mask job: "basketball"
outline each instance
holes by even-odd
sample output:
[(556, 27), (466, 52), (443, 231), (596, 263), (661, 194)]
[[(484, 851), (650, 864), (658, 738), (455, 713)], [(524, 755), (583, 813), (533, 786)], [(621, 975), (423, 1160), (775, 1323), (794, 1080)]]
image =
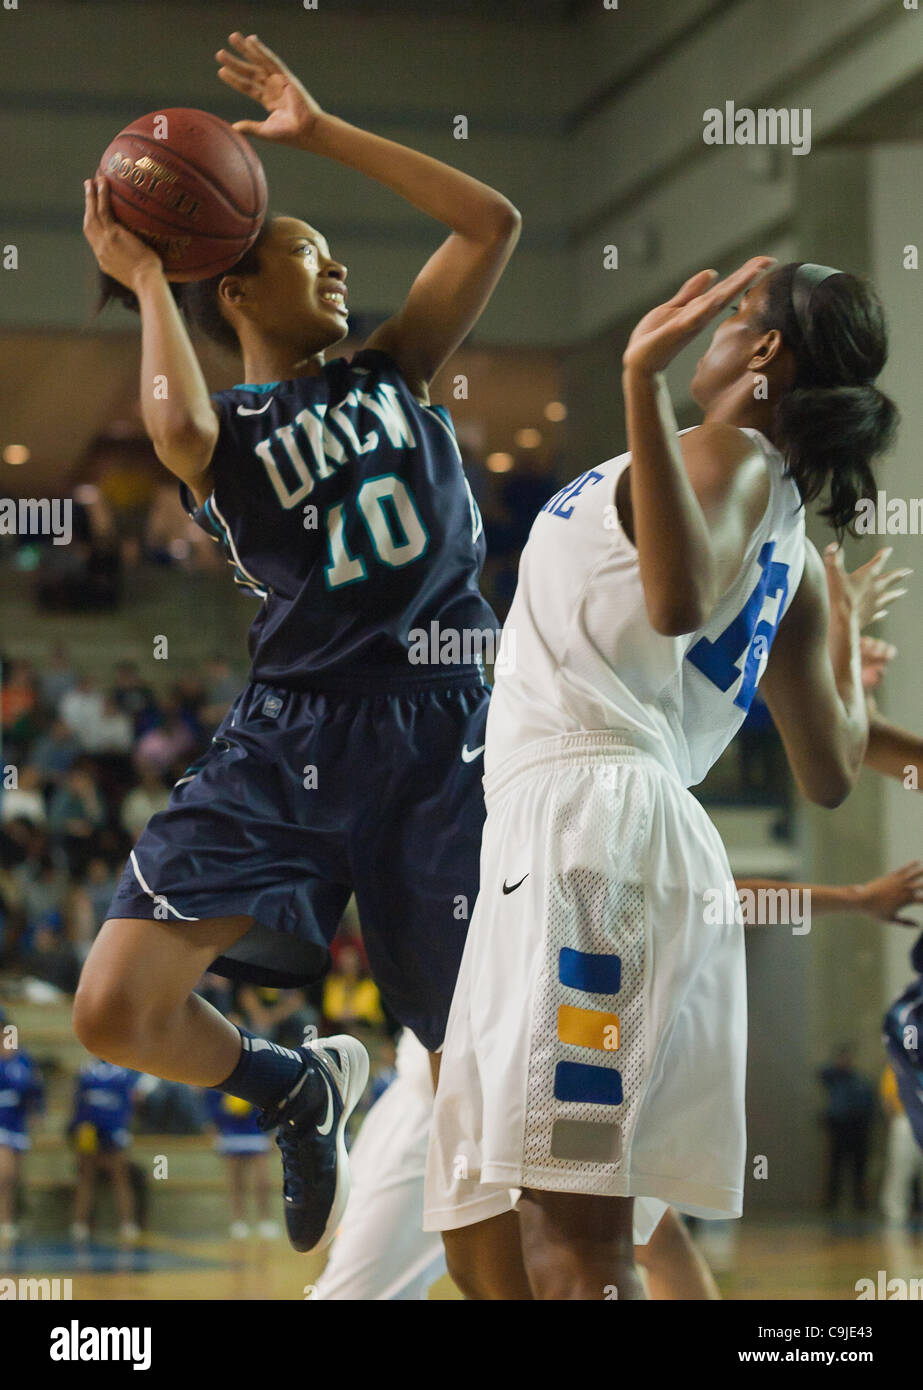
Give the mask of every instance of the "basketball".
[(265, 216), (268, 199), (263, 166), (246, 139), (221, 119), (203, 110), (175, 108), (144, 115), (120, 132), (104, 152), (97, 172), (108, 180), (113, 214), (117, 220), (155, 249), (161, 258), (168, 280), (194, 282), (230, 269), (255, 241)]

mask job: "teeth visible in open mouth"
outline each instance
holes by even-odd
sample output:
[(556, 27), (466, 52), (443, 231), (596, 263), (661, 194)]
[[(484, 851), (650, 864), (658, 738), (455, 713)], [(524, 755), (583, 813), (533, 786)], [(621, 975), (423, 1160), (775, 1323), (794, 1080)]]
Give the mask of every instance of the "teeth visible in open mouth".
[(326, 292), (320, 296), (324, 301), (332, 303), (339, 307), (345, 307), (345, 300), (343, 294), (338, 292)]

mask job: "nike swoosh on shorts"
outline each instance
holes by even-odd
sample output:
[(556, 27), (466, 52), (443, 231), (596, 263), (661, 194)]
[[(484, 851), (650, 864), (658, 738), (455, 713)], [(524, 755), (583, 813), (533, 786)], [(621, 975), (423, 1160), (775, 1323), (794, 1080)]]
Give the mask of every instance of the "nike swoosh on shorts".
[(472, 761), (483, 752), (486, 745), (481, 745), (475, 749), (471, 749), (465, 744), (462, 749), (461, 756), (463, 761), (468, 762)]

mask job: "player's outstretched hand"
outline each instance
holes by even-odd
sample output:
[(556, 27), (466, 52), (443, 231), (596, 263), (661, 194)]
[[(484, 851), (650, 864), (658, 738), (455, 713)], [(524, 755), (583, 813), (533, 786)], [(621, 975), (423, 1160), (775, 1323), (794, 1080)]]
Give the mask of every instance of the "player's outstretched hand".
[(921, 922), (901, 914), (903, 908), (923, 902), (923, 865), (918, 861), (913, 861), (890, 873), (858, 887), (858, 905), (862, 911), (881, 921), (919, 928)]
[(692, 276), (668, 302), (653, 309), (641, 319), (633, 331), (623, 354), (623, 368), (649, 373), (661, 372), (677, 354), (695, 338), (711, 319), (759, 279), (777, 262), (771, 257), (759, 256), (750, 259), (735, 272), (719, 282), (715, 270), (703, 270)]
[(102, 271), (128, 288), (133, 290), (139, 272), (162, 264), (156, 252), (142, 240), (117, 221), (111, 211), (109, 187), (105, 177), (84, 180), (85, 204), (83, 230)]
[(890, 663), (897, 654), (897, 647), (880, 639), (863, 635), (860, 639), (860, 649), (862, 686), (867, 695), (879, 686)]
[(884, 566), (893, 552), (891, 547), (883, 548), (864, 565), (851, 572), (845, 570), (841, 547), (832, 541), (824, 551), (825, 568), (831, 607), (846, 602), (855, 608), (858, 614), (860, 630), (887, 615), (893, 602), (908, 592), (905, 586), (900, 588), (901, 582), (913, 574), (913, 570), (904, 568), (885, 571)]
[(254, 35), (245, 36), (237, 31), (228, 36), (232, 48), (222, 48), (216, 54), (219, 78), (242, 94), (260, 103), (269, 114), (263, 121), (243, 120), (234, 123), (234, 129), (246, 135), (308, 149), (322, 109), (282, 60)]

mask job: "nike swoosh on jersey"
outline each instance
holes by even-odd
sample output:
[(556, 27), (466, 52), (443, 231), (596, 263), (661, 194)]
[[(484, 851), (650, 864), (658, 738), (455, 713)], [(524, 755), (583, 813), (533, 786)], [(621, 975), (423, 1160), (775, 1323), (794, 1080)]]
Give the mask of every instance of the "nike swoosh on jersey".
[(322, 1071), (323, 1078), (327, 1089), (327, 1110), (323, 1122), (316, 1126), (318, 1134), (323, 1136), (328, 1134), (332, 1127), (334, 1110), (332, 1089), (325, 1073)]
[(267, 410), (272, 403), (272, 397), (260, 408), (250, 408), (240, 405), (237, 408), (238, 415), (243, 416), (261, 415)]
[(511, 893), (517, 889), (524, 882), (525, 878), (529, 876), (528, 872), (525, 876), (516, 883), (512, 885), (508, 885), (504, 879), (502, 886), (502, 891), (504, 895)]
[(466, 743), (463, 747), (461, 755), (463, 761), (470, 762), (483, 752), (486, 745), (481, 745), (474, 749), (469, 749)]

